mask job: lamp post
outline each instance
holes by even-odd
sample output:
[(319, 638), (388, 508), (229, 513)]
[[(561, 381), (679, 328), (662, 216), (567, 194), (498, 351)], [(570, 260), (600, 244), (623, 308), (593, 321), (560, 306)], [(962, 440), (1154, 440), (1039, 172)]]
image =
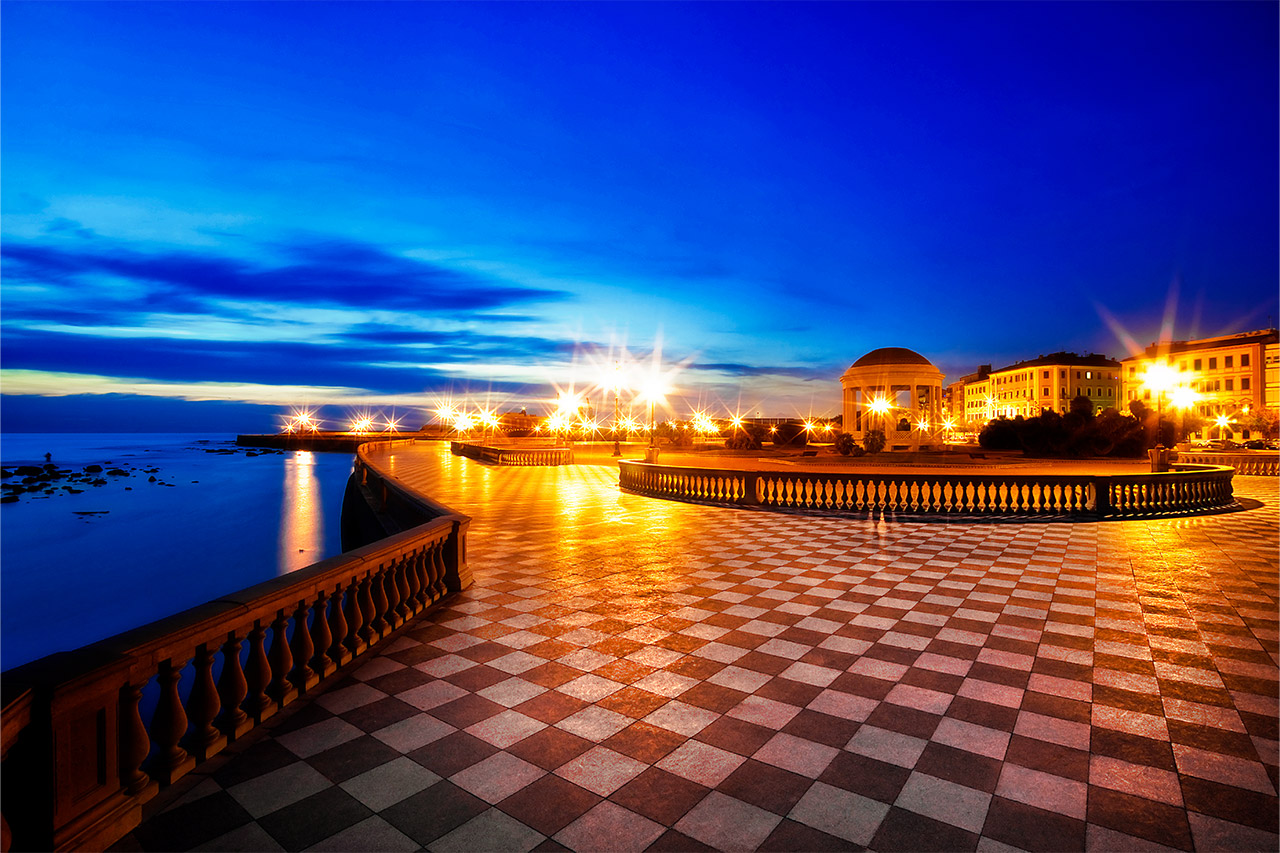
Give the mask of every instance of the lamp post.
[(1162, 421), (1163, 397), (1165, 393), (1174, 383), (1174, 372), (1168, 364), (1162, 363), (1154, 363), (1148, 366), (1144, 379), (1144, 383), (1150, 390), (1155, 392), (1157, 405), (1157, 420), (1156, 443), (1151, 454), (1152, 471), (1157, 472), (1167, 470), (1168, 466), (1167, 452), (1162, 442)]
[(613, 379), (614, 403), (614, 423), (613, 423), (615, 439), (614, 444), (613, 457), (621, 457), (620, 441), (618, 436), (619, 416), (619, 399), (621, 382), (620, 379), (620, 363), (615, 360)]

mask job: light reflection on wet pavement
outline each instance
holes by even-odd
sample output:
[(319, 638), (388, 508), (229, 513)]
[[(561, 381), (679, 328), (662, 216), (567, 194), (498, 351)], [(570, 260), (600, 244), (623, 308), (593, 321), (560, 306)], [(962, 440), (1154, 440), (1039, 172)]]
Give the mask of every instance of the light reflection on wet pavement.
[(1277, 849), (1277, 490), (1274, 478), (1236, 477), (1236, 490), (1254, 509), (1200, 518), (1096, 523), (946, 523), (772, 513), (669, 502), (620, 493), (614, 467), (495, 468), (450, 455), (443, 445), (386, 450), (376, 463), (434, 499), (472, 516), (468, 558), (477, 581), (347, 678), (271, 728), (255, 746), (211, 766), (186, 797), (146, 823), (127, 843), (151, 849), (410, 849), (455, 850), (1182, 849)]

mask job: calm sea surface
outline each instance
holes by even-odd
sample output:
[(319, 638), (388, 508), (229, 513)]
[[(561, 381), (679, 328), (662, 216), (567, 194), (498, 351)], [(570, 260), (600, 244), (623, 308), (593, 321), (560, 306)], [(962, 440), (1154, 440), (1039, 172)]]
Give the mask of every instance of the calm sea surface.
[(23, 494), (17, 502), (0, 504), (0, 667), (5, 669), (59, 650), (71, 649), (156, 620), (341, 552), (339, 524), (342, 496), (352, 465), (352, 454), (296, 452), (250, 456), (207, 452), (234, 447), (234, 437), (220, 435), (158, 434), (5, 434), (0, 437), (0, 465), (44, 465), (46, 452), (60, 468), (78, 472), (93, 464), (125, 470), (130, 476), (103, 476), (107, 485), (68, 484), (84, 491), (74, 495), (57, 484), (54, 496)]

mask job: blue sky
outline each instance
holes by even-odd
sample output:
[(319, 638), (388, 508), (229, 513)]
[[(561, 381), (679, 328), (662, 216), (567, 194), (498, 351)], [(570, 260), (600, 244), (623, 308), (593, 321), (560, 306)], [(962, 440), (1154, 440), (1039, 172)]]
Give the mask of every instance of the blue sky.
[(772, 414), (835, 413), (840, 371), (875, 346), (907, 346), (929, 357), (951, 377), (1063, 349), (1120, 356), (1157, 338), (1168, 316), (1178, 339), (1275, 325), (1279, 268), (1276, 3), (828, 3), (812, 4), (662, 3), (209, 3), (7, 3), (4, 8), (0, 211), (0, 413), (5, 431), (147, 429), (269, 430), (291, 405), (324, 405), (331, 416), (368, 407), (415, 419), (444, 395), (534, 406), (571, 382), (581, 388), (623, 351), (649, 363), (657, 346), (679, 392), (677, 412), (696, 405)]

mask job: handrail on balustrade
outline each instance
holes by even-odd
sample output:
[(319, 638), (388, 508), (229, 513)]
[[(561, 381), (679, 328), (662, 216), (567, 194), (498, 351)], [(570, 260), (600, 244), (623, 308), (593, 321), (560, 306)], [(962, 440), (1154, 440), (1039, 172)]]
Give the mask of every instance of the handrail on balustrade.
[[(4, 776), (2, 849), (104, 849), (139, 824), (142, 808), (162, 785), (168, 785), (291, 702), (311, 691), (444, 597), (470, 583), (464, 547), (469, 518), (396, 484), (369, 459), (367, 444), (356, 452), (355, 476), (384, 512), (401, 522), (416, 519), (419, 523), (375, 542), (74, 651), (56, 653), (4, 673), (3, 744), (0, 763)], [(138, 703), (154, 678), (159, 694), (151, 721), (144, 721)], [(193, 673), (185, 700), (179, 687), (187, 670)], [(370, 443), (374, 446), (407, 443), (399, 441)]]

